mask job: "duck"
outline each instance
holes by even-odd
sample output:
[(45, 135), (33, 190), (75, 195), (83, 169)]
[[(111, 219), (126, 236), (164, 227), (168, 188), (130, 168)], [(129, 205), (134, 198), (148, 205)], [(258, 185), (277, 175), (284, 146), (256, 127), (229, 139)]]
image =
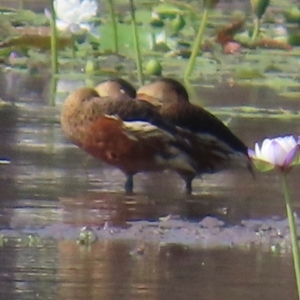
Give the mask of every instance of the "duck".
[[(248, 155), (248, 148), (225, 124), (214, 115), (207, 110), (200, 106), (190, 103), (188, 93), (185, 87), (178, 81), (172, 78), (163, 77), (149, 84), (140, 87), (137, 92), (137, 99), (144, 102), (148, 102), (152, 104), (166, 121), (186, 131), (190, 132), (190, 136), (194, 144), (193, 148), (194, 150), (192, 156), (197, 165), (197, 175), (201, 175), (207, 173), (215, 173), (220, 171), (238, 166), (246, 167), (254, 176), (251, 160)], [(190, 194), (192, 191), (192, 181), (196, 176), (191, 173), (179, 173), (185, 182), (186, 188), (186, 192)], [(203, 144), (204, 138), (210, 145), (204, 155), (198, 152), (199, 145)], [(215, 148), (213, 151), (213, 144)]]
[(80, 148), (96, 158), (121, 170), (126, 177), (124, 188), (126, 193), (133, 193), (133, 176), (138, 173), (143, 172), (162, 171), (166, 169), (171, 169), (179, 172), (196, 173), (194, 163), (189, 154), (191, 150), (190, 144), (179, 132), (175, 126), (165, 121), (153, 105), (145, 101), (139, 101), (135, 100), (136, 92), (134, 86), (122, 79), (118, 78), (108, 80), (99, 84), (95, 88), (83, 87), (76, 90), (67, 96), (62, 108), (60, 121), (62, 130), (68, 139)]

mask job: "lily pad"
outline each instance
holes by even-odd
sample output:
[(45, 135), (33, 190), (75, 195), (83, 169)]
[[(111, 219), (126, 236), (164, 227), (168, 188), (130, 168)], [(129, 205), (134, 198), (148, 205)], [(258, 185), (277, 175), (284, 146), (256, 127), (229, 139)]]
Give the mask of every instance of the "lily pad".
[(249, 79), (260, 78), (264, 78), (265, 76), (263, 72), (263, 71), (256, 67), (244, 66), (240, 67), (238, 67), (236, 68), (235, 77), (239, 79)]
[(283, 120), (298, 119), (300, 118), (300, 114), (299, 113), (292, 110), (275, 109), (263, 108), (247, 106), (238, 106), (232, 107), (228, 106), (226, 107), (222, 107), (218, 108), (214, 107), (213, 108), (209, 108), (209, 110), (218, 116), (230, 117), (234, 117), (253, 118), (269, 118)]
[(286, 92), (280, 93), (281, 96), (292, 99), (299, 100), (300, 100), (300, 91), (295, 92), (293, 91), (289, 92)]
[[(132, 26), (128, 24), (117, 24), (118, 41), (121, 52), (126, 55), (133, 57), (135, 54), (133, 50), (134, 48), (134, 39), (132, 30)], [(109, 24), (104, 24), (100, 26), (100, 38), (99, 42), (102, 50), (110, 50), (114, 49), (113, 32), (113, 28), (112, 24), (108, 23)], [(140, 47), (142, 51), (148, 50), (152, 47), (152, 43), (150, 27), (146, 26), (138, 26), (138, 35)]]
[(293, 7), (284, 11), (284, 15), (286, 19), (287, 22), (292, 23), (300, 23), (300, 11), (297, 6), (293, 6)]

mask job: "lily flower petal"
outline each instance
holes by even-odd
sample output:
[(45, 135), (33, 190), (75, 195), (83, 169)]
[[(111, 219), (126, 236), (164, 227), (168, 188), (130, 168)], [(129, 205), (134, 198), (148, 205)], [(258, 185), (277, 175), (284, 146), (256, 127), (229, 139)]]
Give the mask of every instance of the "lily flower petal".
[(271, 144), (269, 151), (269, 162), (273, 163), (274, 165), (282, 167), (284, 164), (285, 159), (287, 155), (287, 152), (281, 144), (280, 144), (276, 139), (272, 141)]
[(285, 159), (284, 165), (289, 166), (289, 165), (293, 164), (297, 157), (299, 153), (299, 147), (297, 144), (287, 155)]
[(290, 149), (295, 147), (297, 143), (294, 137), (292, 136), (289, 136), (285, 137), (280, 137), (275, 139), (288, 153), (290, 150)]
[(54, 7), (56, 14), (57, 18), (57, 26), (59, 30), (64, 31), (69, 30), (74, 33), (74, 28), (76, 29), (75, 32), (82, 30), (90, 30), (90, 26), (83, 24), (89, 21), (96, 15), (98, 7), (98, 2), (95, 0), (54, 0)]

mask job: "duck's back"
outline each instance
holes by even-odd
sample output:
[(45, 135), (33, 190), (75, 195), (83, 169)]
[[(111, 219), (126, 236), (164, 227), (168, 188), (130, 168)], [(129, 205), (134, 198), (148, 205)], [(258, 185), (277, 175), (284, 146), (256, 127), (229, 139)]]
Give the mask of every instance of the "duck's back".
[(160, 113), (165, 119), (173, 124), (182, 128), (188, 129), (194, 133), (209, 134), (214, 136), (231, 147), (234, 150), (243, 153), (247, 155), (247, 148), (245, 144), (236, 136), (232, 132), (224, 123), (212, 114), (203, 108), (199, 106), (194, 105), (187, 102), (177, 102), (163, 105), (160, 109)]

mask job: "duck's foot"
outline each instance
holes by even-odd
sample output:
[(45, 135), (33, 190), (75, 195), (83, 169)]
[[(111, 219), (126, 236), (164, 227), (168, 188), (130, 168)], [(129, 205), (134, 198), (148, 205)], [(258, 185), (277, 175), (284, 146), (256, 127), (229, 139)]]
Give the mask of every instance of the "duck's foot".
[(126, 194), (132, 194), (133, 192), (133, 175), (131, 174), (126, 174), (125, 177), (126, 175), (126, 179), (124, 187)]

